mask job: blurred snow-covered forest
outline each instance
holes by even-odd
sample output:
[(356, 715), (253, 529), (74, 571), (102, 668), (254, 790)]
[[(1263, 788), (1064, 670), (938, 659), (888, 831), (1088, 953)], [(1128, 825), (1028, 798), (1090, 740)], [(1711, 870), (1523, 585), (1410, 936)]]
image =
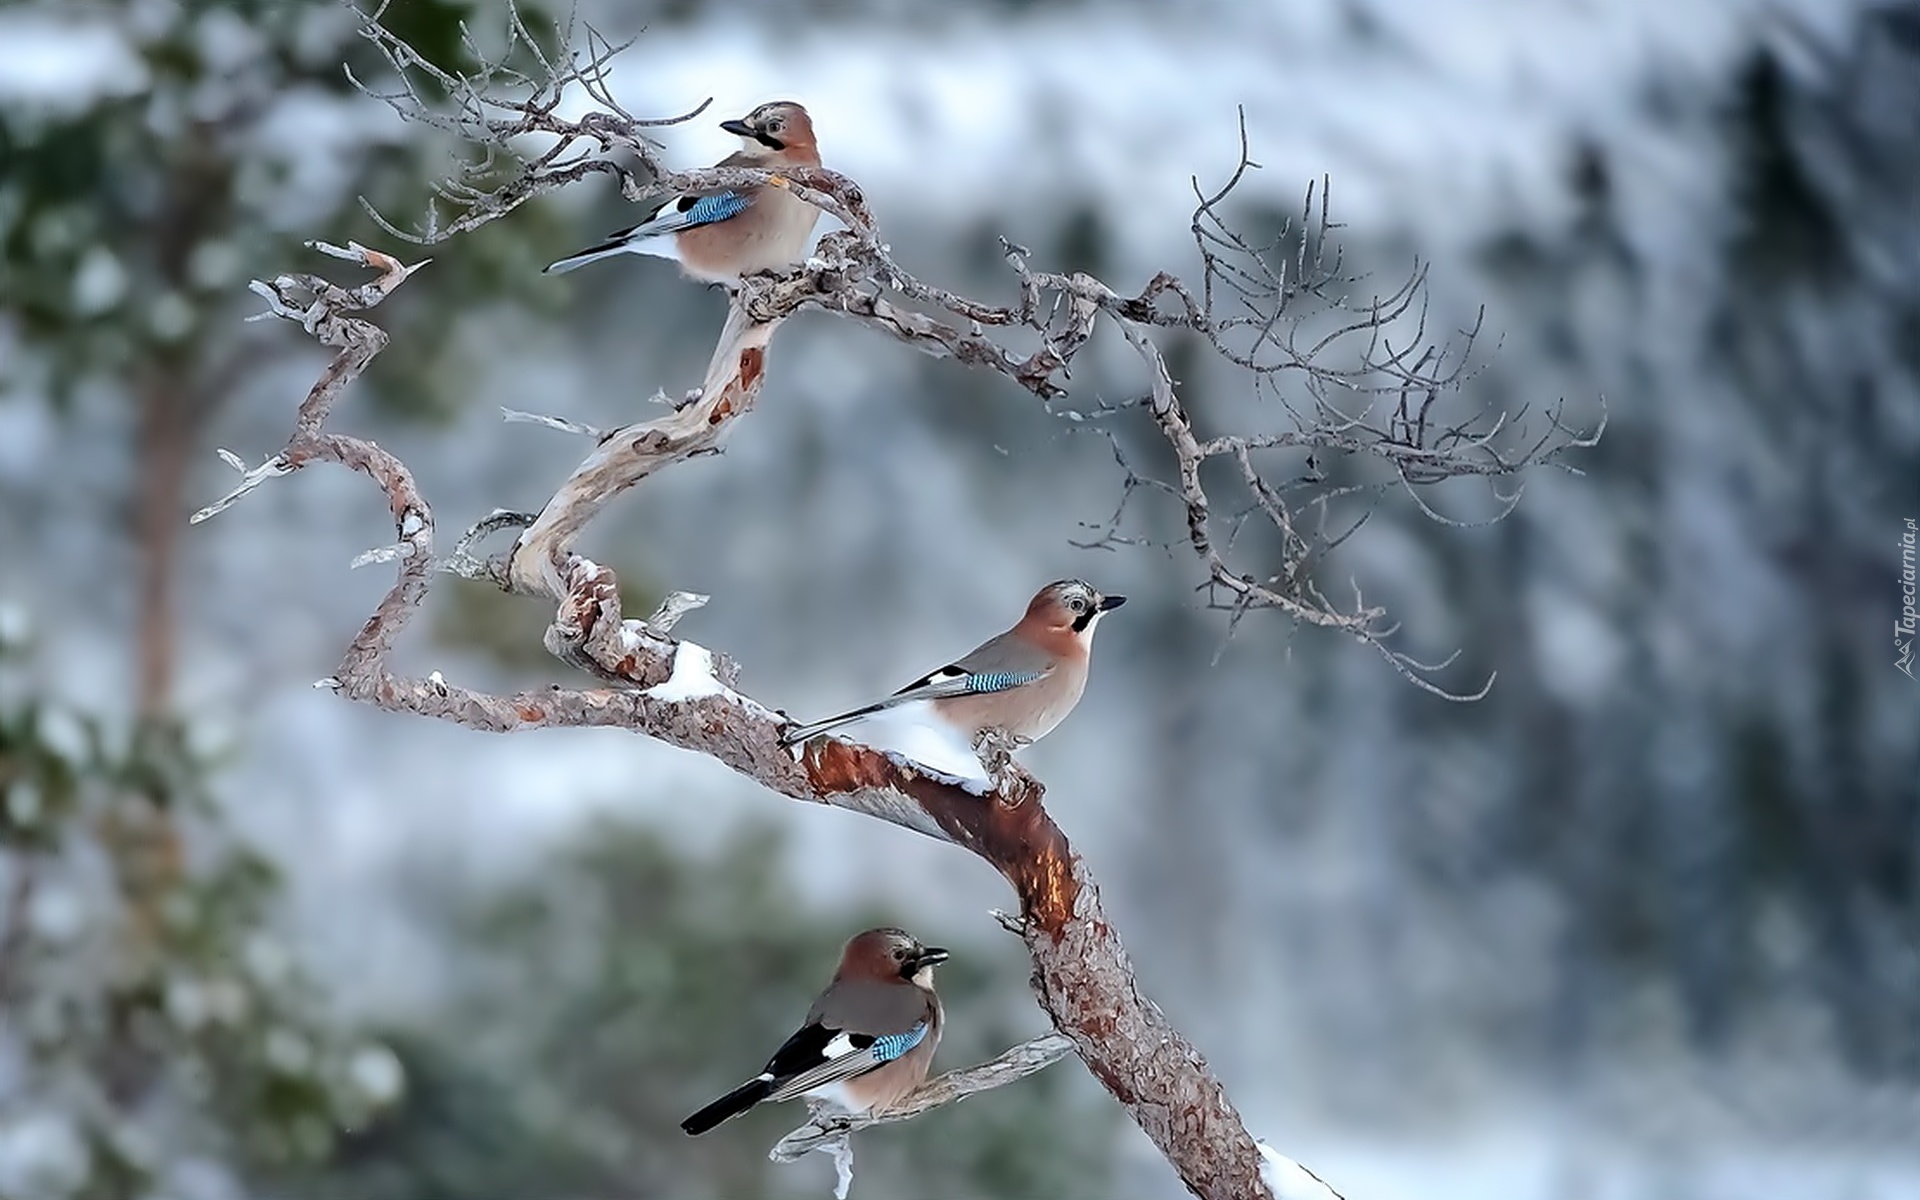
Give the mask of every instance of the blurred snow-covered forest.
[[(714, 96), (711, 116), (664, 132), (674, 160), (699, 166), (731, 148), (713, 122), (775, 97), (810, 107), (828, 164), (860, 180), (905, 267), (986, 299), (1010, 295), (997, 237), (1131, 291), (1157, 270), (1192, 271), (1191, 188), (1232, 168), (1240, 104), (1261, 169), (1237, 195), (1248, 222), (1277, 220), (1324, 174), (1350, 258), (1395, 283), (1417, 257), (1431, 265), (1436, 321), (1491, 329), (1471, 397), (1610, 418), (1581, 475), (1540, 473), (1506, 522), (1456, 529), (1387, 502), (1327, 566), (1389, 605), (1422, 657), (1464, 652), (1442, 681), (1488, 698), (1452, 706), (1408, 686), (1363, 648), (1254, 616), (1229, 640), (1178, 552), (1076, 550), (1120, 496), (1111, 449), (1010, 386), (816, 315), (783, 329), (766, 394), (726, 451), (655, 478), (594, 527), (584, 551), (619, 568), (639, 607), (673, 587), (716, 596), (680, 628), (739, 659), (755, 696), (809, 714), (894, 685), (999, 628), (1041, 581), (1075, 573), (1134, 600), (1109, 623), (1086, 702), (1028, 761), (1102, 881), (1147, 990), (1208, 1055), (1253, 1128), (1356, 1200), (1916, 1200), (1920, 1189), (1920, 689), (1892, 665), (1902, 523), (1920, 512), (1920, 10), (1902, 0), (1313, 0), (1245, 2), (585, 0), (609, 35), (641, 34), (614, 76), (630, 110), (667, 115)], [(378, 493), (344, 472), (304, 472), (189, 530), (185, 515), (231, 486), (216, 446), (254, 462), (276, 447), (322, 359), (285, 328), (249, 324), (248, 278), (318, 268), (303, 238), (391, 247), (353, 200), (412, 215), (454, 150), (346, 87), (339, 63), (366, 64), (350, 12), (319, 0), (17, 0), (0, 10), (0, 1196), (35, 1200), (823, 1195), (829, 1165), (769, 1166), (763, 1151), (797, 1113), (761, 1113), (695, 1143), (674, 1122), (756, 1064), (806, 1006), (846, 933), (883, 919), (950, 947), (948, 1066), (1039, 1031), (1019, 949), (986, 918), (1004, 887), (970, 857), (846, 813), (773, 802), (719, 767), (609, 731), (488, 736), (374, 712), (314, 690), (388, 582), (347, 562), (389, 534)], [(629, 221), (611, 184), (593, 180), (450, 245), (378, 317), (396, 339), (340, 414), (410, 462), (448, 530), (498, 507), (536, 508), (580, 453), (560, 435), (498, 420), (502, 404), (610, 427), (697, 378), (725, 304), (646, 259), (548, 279), (541, 264)], [(1016, 1086), (862, 1138), (859, 1196), (1162, 1198), (1179, 1183), (1071, 1060)], [(558, 680), (539, 607), (449, 580), (411, 661), (490, 687)], [(394, 27), (432, 56), (504, 20), (493, 0), (395, 0)], [(1175, 364), (1198, 414), (1243, 406), (1237, 379), (1195, 355)], [(1079, 373), (1076, 402), (1140, 390), (1119, 354)], [(1145, 506), (1141, 534), (1170, 536), (1179, 514)]]

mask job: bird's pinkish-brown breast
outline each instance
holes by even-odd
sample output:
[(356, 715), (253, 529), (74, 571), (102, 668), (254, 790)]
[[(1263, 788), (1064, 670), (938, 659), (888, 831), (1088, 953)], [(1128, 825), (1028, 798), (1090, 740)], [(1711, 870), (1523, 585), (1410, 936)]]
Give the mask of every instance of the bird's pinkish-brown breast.
[(746, 211), (730, 220), (687, 230), (679, 235), (677, 245), (680, 261), (690, 275), (707, 280), (728, 280), (761, 271), (782, 269), (797, 264), (804, 254), (820, 211), (781, 188), (762, 188)]
[(930, 1004), (929, 1027), (926, 1035), (919, 1043), (898, 1059), (872, 1071), (845, 1081), (840, 1086), (847, 1104), (862, 1110), (876, 1111), (892, 1107), (918, 1087), (927, 1078), (942, 1031), (943, 1011), (937, 998), (928, 993)]

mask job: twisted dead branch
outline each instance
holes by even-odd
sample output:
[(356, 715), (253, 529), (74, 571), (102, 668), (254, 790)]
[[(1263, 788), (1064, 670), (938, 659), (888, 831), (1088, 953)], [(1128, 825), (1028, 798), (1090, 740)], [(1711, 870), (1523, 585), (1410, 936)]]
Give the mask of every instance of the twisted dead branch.
[[(1436, 670), (1388, 644), (1395, 628), (1355, 590), (1350, 606), (1329, 601), (1315, 572), (1364, 517), (1334, 521), (1336, 502), (1406, 493), (1425, 514), (1448, 521), (1422, 494), (1450, 479), (1487, 479), (1501, 514), (1520, 500), (1522, 476), (1598, 439), (1547, 414), (1544, 431), (1524, 432), (1522, 418), (1461, 403), (1478, 325), (1441, 339), (1429, 338), (1424, 269), (1378, 297), (1342, 267), (1323, 183), (1288, 225), (1263, 244), (1236, 231), (1225, 210), (1253, 163), (1241, 124), (1241, 160), (1223, 188), (1197, 195), (1190, 229), (1201, 267), (1197, 286), (1163, 271), (1130, 296), (1087, 274), (1037, 270), (1025, 248), (1003, 245), (1019, 300), (990, 306), (923, 281), (898, 267), (857, 184), (833, 171), (667, 170), (648, 131), (697, 116), (637, 119), (614, 100), (607, 71), (618, 48), (587, 28), (584, 54), (562, 54), (580, 31), (570, 22), (544, 43), (513, 12), (504, 54), (454, 70), (426, 61), (384, 27), (377, 9), (361, 25), (392, 77), (366, 93), (474, 147), (478, 156), (436, 187), (424, 221), (411, 231), (374, 213), (392, 236), (432, 246), (509, 214), (527, 201), (595, 174), (613, 175), (630, 201), (684, 189), (756, 184), (788, 188), (842, 222), (801, 269), (742, 281), (703, 382), (668, 411), (613, 431), (591, 431), (560, 418), (510, 414), (595, 438), (594, 449), (537, 514), (495, 514), (470, 530), (447, 561), (435, 561), (433, 514), (404, 464), (370, 442), (325, 430), (329, 408), (387, 341), (363, 316), (417, 269), (364, 247), (319, 248), (380, 272), (376, 282), (350, 290), (306, 274), (255, 284), (273, 316), (294, 321), (337, 353), (299, 409), (286, 447), (243, 476), (233, 492), (195, 516), (208, 518), (268, 480), (325, 461), (367, 473), (389, 498), (398, 540), (374, 556), (398, 562), (396, 581), (324, 684), (355, 700), (498, 733), (552, 726), (617, 726), (714, 758), (781, 796), (855, 810), (964, 847), (999, 869), (1021, 901), (1017, 930), (1033, 960), (1033, 991), (1059, 1032), (1200, 1197), (1267, 1197), (1260, 1152), (1201, 1056), (1141, 994), (1089, 870), (1045, 811), (1042, 786), (1017, 766), (998, 762), (988, 795), (973, 795), (896, 757), (837, 740), (816, 739), (797, 761), (777, 743), (785, 718), (734, 689), (739, 672), (726, 658), (670, 634), (689, 597), (644, 620), (623, 617), (614, 573), (574, 553), (572, 544), (609, 498), (676, 461), (712, 450), (758, 399), (773, 333), (788, 317), (811, 308), (845, 317), (915, 350), (1001, 375), (1044, 402), (1067, 396), (1067, 374), (1104, 322), (1137, 354), (1146, 380), (1137, 397), (1093, 411), (1124, 475), (1120, 500), (1094, 545), (1133, 544), (1128, 509), (1143, 490), (1173, 501), (1203, 589), (1235, 621), (1262, 610), (1360, 640), (1416, 686), (1449, 699), (1473, 699), (1433, 681)], [(390, 652), (441, 570), (555, 604), (544, 644), (554, 655), (609, 685), (495, 695), (395, 671)], [(1194, 335), (1292, 420), (1289, 432), (1252, 434), (1202, 428), (1184, 402), (1158, 339), (1173, 331)], [(777, 1158), (844, 1144), (854, 1129), (911, 1116), (1043, 1066), (1064, 1048), (1057, 1043), (927, 1084), (904, 1109), (855, 1123), (818, 1118), (775, 1147)], [(1116, 427), (1133, 415), (1173, 460), (1170, 479), (1136, 469)], [(1319, 462), (1334, 457), (1379, 468), (1375, 478), (1332, 484)], [(511, 551), (492, 560), (472, 552), (483, 535), (518, 528)], [(1241, 537), (1256, 522), (1276, 536)]]
[[(778, 743), (786, 718), (733, 689), (738, 670), (721, 656), (669, 635), (673, 620), (698, 598), (669, 603), (647, 621), (624, 618), (613, 572), (566, 549), (572, 533), (606, 494), (693, 450), (750, 407), (768, 330), (735, 306), (707, 380), (719, 386), (643, 431), (608, 434), (538, 519), (497, 513), (481, 523), (491, 529), (527, 525), (509, 555), (459, 572), (556, 602), (544, 643), (555, 656), (617, 686), (492, 695), (450, 683), (437, 671), (423, 678), (401, 675), (389, 660), (399, 635), (420, 608), (436, 570), (461, 565), (434, 559), (434, 515), (404, 463), (368, 441), (324, 429), (331, 406), (388, 342), (383, 332), (357, 314), (378, 304), (416, 269), (376, 250), (316, 246), (381, 272), (375, 283), (349, 290), (312, 275), (285, 275), (257, 286), (274, 315), (297, 323), (337, 352), (298, 410), (289, 443), (270, 459), (272, 474), (247, 473), (240, 487), (202, 513), (218, 513), (266, 479), (325, 461), (363, 472), (383, 489), (395, 522), (397, 579), (323, 685), (353, 700), (497, 733), (545, 727), (615, 726), (711, 757), (781, 795), (858, 811), (967, 848), (998, 868), (1022, 901), (1018, 928), (1034, 964), (1034, 990), (1059, 1031), (1167, 1156), (1198, 1196), (1260, 1197), (1260, 1154), (1200, 1054), (1137, 992), (1128, 958), (1104, 912), (1092, 875), (1044, 810), (1042, 785), (1015, 765), (1003, 764), (985, 798), (870, 748), (820, 738), (797, 760)], [(920, 1112), (1029, 1072), (983, 1068), (958, 1080), (932, 1081), (910, 1102)], [(842, 1163), (849, 1128), (824, 1131)], [(456, 556), (470, 557), (471, 530)]]

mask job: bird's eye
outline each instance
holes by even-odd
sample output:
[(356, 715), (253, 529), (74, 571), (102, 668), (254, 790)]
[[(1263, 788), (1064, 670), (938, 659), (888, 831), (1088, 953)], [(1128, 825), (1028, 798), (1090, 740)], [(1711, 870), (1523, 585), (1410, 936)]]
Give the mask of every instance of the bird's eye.
[(892, 952), (892, 956), (896, 961), (904, 959), (905, 954), (904, 949), (896, 947)]
[(764, 129), (769, 133), (779, 133), (783, 126), (783, 122), (778, 118), (768, 121)]
[(1084, 612), (1086, 608), (1086, 602), (1080, 598), (1076, 597), (1069, 602), (1070, 609), (1077, 613)]

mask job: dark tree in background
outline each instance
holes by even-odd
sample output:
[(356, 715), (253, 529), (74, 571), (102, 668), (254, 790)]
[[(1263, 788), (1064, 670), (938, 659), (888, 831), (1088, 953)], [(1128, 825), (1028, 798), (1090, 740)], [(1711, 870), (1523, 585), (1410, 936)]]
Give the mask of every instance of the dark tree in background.
[[(184, 608), (194, 597), (184, 522), (206, 462), (209, 423), (284, 355), (243, 326), (245, 276), (256, 256), (293, 254), (310, 225), (353, 224), (356, 193), (376, 194), (416, 173), (420, 142), (378, 136), (338, 68), (353, 39), (353, 15), (323, 2), (96, 6), (91, 15), (127, 37), (91, 92), (80, 84), (0, 109), (0, 292), (14, 353), (0, 354), (0, 405), (42, 405), (95, 448), (91, 464), (73, 463), (56, 490), (8, 496), (8, 522), (47, 522), (58, 505), (88, 513), (109, 535), (94, 546), (97, 573), (130, 579), (115, 617), (128, 630), (126, 676), (99, 690), (131, 698), (94, 714), (36, 697), (36, 679), (65, 665), (36, 652), (28, 627), (8, 629), (0, 697), (0, 867), (9, 897), (0, 920), (0, 1045), (25, 1059), (0, 1106), (37, 1116), (43, 1154), (25, 1153), (20, 1195), (136, 1196), (205, 1164), (307, 1161), (327, 1155), (337, 1133), (400, 1094), (392, 1056), (362, 1036), (328, 1029), (326, 999), (270, 928), (275, 866), (229, 838), (208, 781), (217, 761), (176, 698)], [(514, 249), (535, 226), (489, 241), (453, 272), (475, 294), (533, 252)], [(427, 45), (454, 45), (463, 8), (421, 0), (402, 19)], [(414, 310), (401, 319), (417, 325), (429, 360), (455, 323)], [(436, 391), (426, 370), (403, 393), (416, 408), (446, 402), (456, 378)], [(315, 144), (307, 120), (342, 121), (331, 144)]]
[[(1552, 317), (1510, 350), (1604, 377), (1615, 417), (1590, 469), (1617, 534), (1554, 497), (1506, 522), (1486, 563), (1451, 584), (1461, 607), (1495, 614), (1503, 682), (1478, 714), (1439, 713), (1456, 735), (1483, 721), (1504, 729), (1509, 775), (1486, 826), (1414, 851), (1442, 871), (1472, 870), (1476, 859), (1536, 880), (1568, 898), (1553, 1002), (1512, 1034), (1536, 1041), (1557, 1070), (1605, 1053), (1622, 1000), (1649, 979), (1673, 979), (1687, 1038), (1726, 1059), (1766, 1044), (1805, 1005), (1821, 1012), (1851, 1070), (1910, 1088), (1920, 1076), (1920, 994), (1913, 989), (1920, 751), (1906, 679), (1890, 668), (1886, 596), (1899, 515), (1915, 507), (1920, 449), (1919, 232), (1902, 215), (1919, 203), (1920, 22), (1909, 7), (1869, 11), (1842, 45), (1817, 50), (1801, 39), (1756, 51), (1691, 118), (1725, 139), (1726, 187), (1710, 206), (1721, 234), (1705, 250), (1712, 287), (1684, 292), (1634, 236), (1620, 198), (1630, 154), (1589, 144), (1571, 157), (1567, 179), (1580, 214), (1564, 244), (1513, 236), (1486, 249), (1497, 278)], [(1528, 658), (1553, 616), (1541, 595), (1594, 606), (1620, 655), (1608, 685), (1583, 687), (1558, 663)], [(1619, 296), (1627, 313), (1661, 313), (1663, 340), (1603, 303)], [(1533, 596), (1501, 581), (1533, 579)]]

